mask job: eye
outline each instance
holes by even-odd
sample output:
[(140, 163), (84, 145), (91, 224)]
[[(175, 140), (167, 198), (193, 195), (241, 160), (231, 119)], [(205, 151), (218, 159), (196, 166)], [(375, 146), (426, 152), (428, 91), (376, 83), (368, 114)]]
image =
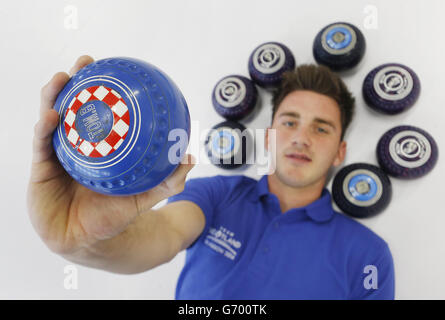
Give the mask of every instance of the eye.
[(286, 121), (282, 123), (284, 124), (284, 126), (290, 127), (294, 126), (295, 122), (291, 121)]
[(317, 127), (317, 132), (326, 134), (330, 133), (328, 131), (321, 127)]

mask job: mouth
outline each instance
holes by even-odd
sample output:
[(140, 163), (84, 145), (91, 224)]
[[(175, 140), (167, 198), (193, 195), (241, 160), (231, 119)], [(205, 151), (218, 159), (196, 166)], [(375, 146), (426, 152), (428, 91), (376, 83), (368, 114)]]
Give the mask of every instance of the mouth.
[(287, 158), (296, 163), (308, 163), (312, 161), (312, 159), (306, 155), (305, 154), (297, 153), (295, 153), (285, 154), (286, 158)]

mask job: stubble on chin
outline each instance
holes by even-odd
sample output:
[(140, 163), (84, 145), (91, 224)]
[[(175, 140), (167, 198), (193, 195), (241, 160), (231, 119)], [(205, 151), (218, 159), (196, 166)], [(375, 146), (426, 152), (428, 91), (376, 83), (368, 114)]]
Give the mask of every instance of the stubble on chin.
[(298, 188), (303, 187), (305, 184), (302, 177), (297, 177), (295, 173), (293, 175), (290, 171), (283, 170), (282, 166), (280, 166), (276, 168), (275, 173), (274, 173), (277, 179), (284, 185), (289, 186), (287, 187)]

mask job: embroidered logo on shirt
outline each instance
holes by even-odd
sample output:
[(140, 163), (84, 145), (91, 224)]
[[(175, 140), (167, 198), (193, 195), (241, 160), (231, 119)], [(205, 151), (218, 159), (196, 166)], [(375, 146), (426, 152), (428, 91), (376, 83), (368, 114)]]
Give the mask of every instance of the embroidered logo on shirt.
[(234, 260), (237, 254), (239, 249), (242, 245), (240, 241), (239, 241), (234, 238), (235, 234), (222, 226), (220, 226), (219, 229), (214, 228), (210, 228), (210, 229), (205, 239), (204, 243), (213, 250), (219, 253), (232, 260)]

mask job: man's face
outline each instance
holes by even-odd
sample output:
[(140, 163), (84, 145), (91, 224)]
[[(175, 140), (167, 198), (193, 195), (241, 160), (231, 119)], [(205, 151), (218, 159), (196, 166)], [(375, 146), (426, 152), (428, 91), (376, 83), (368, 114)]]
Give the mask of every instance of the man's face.
[(269, 150), (268, 134), (270, 129), (276, 129), (276, 153), (275, 174), (281, 182), (289, 186), (298, 188), (320, 183), (324, 185), (328, 171), (332, 165), (339, 166), (344, 158), (346, 151), (346, 142), (340, 141), (341, 135), (341, 115), (339, 106), (335, 100), (327, 96), (310, 91), (297, 90), (290, 93), (284, 98), (275, 114), (272, 125), (266, 132), (266, 149)]

